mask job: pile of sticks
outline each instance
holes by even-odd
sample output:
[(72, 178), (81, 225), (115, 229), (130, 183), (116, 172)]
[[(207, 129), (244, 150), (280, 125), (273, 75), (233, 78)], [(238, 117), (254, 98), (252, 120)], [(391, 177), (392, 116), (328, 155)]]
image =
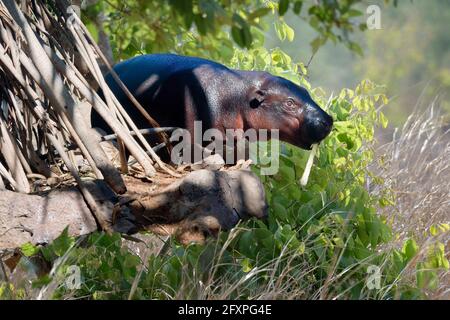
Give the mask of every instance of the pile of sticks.
[[(125, 192), (126, 188), (119, 170), (112, 164), (99, 144), (101, 138), (93, 133), (88, 120), (83, 115), (88, 108), (94, 108), (116, 134), (122, 154), (126, 148), (139, 164), (146, 175), (154, 176), (156, 166), (174, 175), (172, 170), (163, 164), (105, 83), (98, 61), (110, 68), (109, 63), (76, 13), (69, 0), (30, 0), (24, 1), (0, 0), (0, 188), (30, 194), (30, 179), (37, 176), (47, 178), (55, 174), (50, 167), (62, 161), (66, 166), (59, 166), (73, 175), (87, 203), (102, 228), (108, 230), (108, 224), (96, 208), (95, 201), (83, 184), (75, 162), (73, 151), (66, 146), (76, 145), (98, 179), (104, 179), (111, 189), (120, 194)], [(157, 123), (150, 117), (113, 73), (121, 87), (148, 120), (150, 126), (157, 127)], [(127, 165), (125, 157), (121, 157), (121, 169), (126, 171)], [(96, 92), (99, 87), (104, 94), (103, 100)]]

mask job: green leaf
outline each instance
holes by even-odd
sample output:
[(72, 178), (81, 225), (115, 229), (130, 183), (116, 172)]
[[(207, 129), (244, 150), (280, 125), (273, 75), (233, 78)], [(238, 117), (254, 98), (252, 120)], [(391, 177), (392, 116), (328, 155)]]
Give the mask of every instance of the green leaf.
[(275, 243), (274, 242), (273, 234), (270, 230), (263, 228), (259, 228), (254, 230), (254, 234), (257, 241), (261, 243), (265, 248), (269, 249), (273, 249)]
[(262, 7), (264, 8), (259, 8), (254, 11), (248, 15), (248, 19), (251, 20), (255, 20), (253, 19), (258, 18), (266, 15), (271, 12), (271, 9), (266, 7)]
[(241, 31), (244, 43), (244, 47), (249, 48), (251, 47), (252, 41), (253, 40), (252, 37), (249, 26), (246, 24)]
[(379, 114), (379, 120), (383, 128), (387, 128), (388, 124), (388, 120), (385, 115), (381, 112)]
[(422, 263), (418, 263), (417, 267), (418, 269), (416, 275), (416, 279), (418, 287), (424, 289), (429, 289), (433, 290), (437, 289), (439, 280), (437, 275), (436, 272), (427, 268), (426, 264)]
[(29, 242), (27, 243), (26, 243), (21, 246), (21, 250), (23, 254), (27, 257), (33, 256), (39, 252), (39, 248), (33, 245), (33, 244)]
[(238, 246), (239, 252), (247, 256), (253, 256), (255, 252), (254, 253), (255, 245), (255, 241), (253, 237), (253, 232), (251, 231), (247, 231), (243, 233), (242, 234), (239, 239)]
[(241, 29), (235, 26), (234, 25), (231, 29), (231, 32), (233, 40), (241, 47), (245, 47), (245, 42), (243, 34)]
[(280, 221), (286, 221), (288, 217), (288, 214), (286, 209), (284, 205), (278, 202), (273, 202), (272, 206), (273, 210), (273, 214), (274, 214), (276, 218), (280, 219)]
[(288, 11), (289, 5), (289, 0), (280, 0), (279, 2), (278, 11), (280, 16), (282, 16)]
[(292, 42), (294, 39), (295, 33), (293, 29), (287, 24), (285, 24), (285, 30), (288, 41)]
[(312, 48), (312, 52), (315, 53), (317, 52), (320, 47), (326, 43), (326, 39), (325, 39), (321, 37), (318, 37), (314, 39), (310, 44)]
[(52, 279), (49, 275), (45, 275), (34, 281), (32, 283), (32, 287), (35, 288), (41, 288), (50, 283)]
[(297, 15), (298, 15), (302, 12), (301, 11), (303, 5), (303, 1), (299, 0), (300, 1), (296, 1), (294, 5), (293, 12)]
[(247, 273), (251, 271), (253, 268), (252, 264), (251, 263), (250, 259), (246, 258), (242, 260), (241, 263), (242, 268), (243, 272)]
[(184, 21), (184, 25), (186, 29), (190, 29), (194, 20), (194, 14), (191, 12), (187, 12), (183, 15)]
[(206, 19), (203, 18), (202, 15), (198, 14), (197, 13), (194, 17), (194, 22), (197, 28), (197, 29), (201, 35), (205, 35), (207, 32), (207, 26)]
[(75, 241), (73, 237), (69, 236), (68, 231), (68, 227), (66, 227), (59, 237), (56, 238), (52, 243), (47, 246), (42, 248), (41, 251), (46, 259), (50, 261), (56, 258), (57, 257), (61, 257), (73, 246), (74, 242)]
[(409, 239), (405, 241), (403, 248), (403, 250), (402, 250), (406, 257), (407, 257), (408, 261), (410, 260), (417, 254), (418, 250), (418, 246), (416, 242), (412, 239)]
[(363, 51), (360, 45), (355, 42), (350, 41), (347, 46), (348, 46), (349, 49), (354, 52), (360, 56), (363, 56)]
[(446, 232), (450, 230), (450, 225), (445, 223), (438, 223), (440, 224), (435, 224), (430, 227), (430, 233), (432, 236), (436, 236), (441, 233)]
[(361, 11), (353, 9), (351, 9), (347, 11), (346, 14), (349, 17), (354, 17), (363, 15), (363, 13)]
[(280, 21), (275, 21), (274, 25), (276, 33), (278, 37), (281, 41), (284, 41), (286, 38), (286, 33), (285, 24)]

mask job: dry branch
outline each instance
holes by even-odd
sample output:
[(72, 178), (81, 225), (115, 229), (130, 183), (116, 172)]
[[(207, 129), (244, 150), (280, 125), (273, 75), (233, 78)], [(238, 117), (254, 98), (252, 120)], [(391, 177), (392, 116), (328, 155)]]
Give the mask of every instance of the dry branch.
[(39, 75), (35, 74), (34, 81), (38, 84), (52, 104), (58, 113), (66, 113), (71, 121), (73, 126), (84, 142), (92, 157), (103, 174), (107, 182), (116, 192), (121, 193), (125, 192), (125, 187), (118, 171), (112, 165), (99, 145), (92, 137), (91, 131), (89, 127), (85, 122), (80, 112), (77, 107), (77, 103), (64, 84), (63, 80), (49, 59), (24, 15), (14, 0), (4, 0), (4, 3), (9, 13), (20, 28), (26, 40), (32, 62), (38, 69)]

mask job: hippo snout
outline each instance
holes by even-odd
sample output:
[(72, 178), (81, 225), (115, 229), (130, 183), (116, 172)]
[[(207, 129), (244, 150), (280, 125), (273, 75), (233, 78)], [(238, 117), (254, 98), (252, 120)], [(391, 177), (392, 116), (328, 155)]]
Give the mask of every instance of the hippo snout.
[(333, 125), (333, 119), (330, 115), (326, 114), (322, 116), (317, 118), (316, 119), (316, 123), (317, 131), (320, 132), (318, 133), (323, 135), (323, 136), (319, 138), (319, 141), (323, 139), (331, 132)]
[(328, 114), (317, 106), (312, 109), (306, 117), (305, 122), (304, 131), (303, 133), (306, 138), (308, 145), (312, 145), (321, 141), (329, 135), (332, 129), (333, 125), (333, 118)]

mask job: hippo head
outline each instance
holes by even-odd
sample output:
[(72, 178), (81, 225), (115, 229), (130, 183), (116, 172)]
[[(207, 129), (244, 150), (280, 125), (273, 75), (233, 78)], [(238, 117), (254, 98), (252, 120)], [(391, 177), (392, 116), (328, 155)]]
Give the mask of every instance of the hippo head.
[(258, 73), (258, 79), (251, 88), (248, 98), (248, 104), (245, 109), (244, 114), (244, 120), (248, 127), (259, 129), (279, 129), (279, 139), (304, 149), (311, 149), (311, 145), (322, 141), (331, 131), (333, 124), (333, 119), (313, 101), (307, 90), (299, 86), (288, 80), (265, 73)]

